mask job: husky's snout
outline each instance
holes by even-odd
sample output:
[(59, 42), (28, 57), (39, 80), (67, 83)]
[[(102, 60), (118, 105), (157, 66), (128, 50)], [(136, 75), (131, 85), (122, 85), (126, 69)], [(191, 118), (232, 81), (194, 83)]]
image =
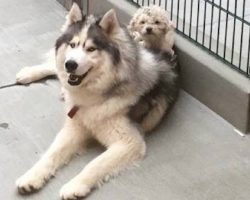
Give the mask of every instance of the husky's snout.
[(76, 71), (74, 70), (76, 70), (78, 66), (77, 62), (76, 62), (73, 60), (68, 60), (67, 62), (66, 60), (65, 67), (65, 68), (68, 73), (72, 73)]
[[(69, 58), (65, 60), (65, 70), (68, 74), (68, 82), (71, 86), (75, 86), (80, 85), (82, 81), (87, 75), (91, 68), (91, 67), (87, 60), (86, 55), (85, 53), (80, 54), (80, 57), (79, 54), (70, 54)], [(75, 50), (74, 52), (76, 52)]]

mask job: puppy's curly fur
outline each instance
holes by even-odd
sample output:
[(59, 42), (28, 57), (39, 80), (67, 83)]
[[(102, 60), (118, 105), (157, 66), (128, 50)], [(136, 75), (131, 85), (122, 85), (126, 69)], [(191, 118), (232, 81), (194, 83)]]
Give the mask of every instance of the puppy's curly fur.
[(173, 49), (174, 41), (174, 36), (175, 28), (173, 22), (169, 20), (168, 16), (166, 11), (160, 7), (155, 5), (153, 6), (143, 7), (137, 10), (130, 22), (128, 28), (132, 37), (146, 48), (161, 50), (166, 51), (173, 55), (174, 53)]

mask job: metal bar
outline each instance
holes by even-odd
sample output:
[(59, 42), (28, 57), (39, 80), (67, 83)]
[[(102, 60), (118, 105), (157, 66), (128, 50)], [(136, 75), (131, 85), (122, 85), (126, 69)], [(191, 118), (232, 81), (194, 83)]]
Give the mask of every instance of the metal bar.
[[(250, 22), (244, 19), (244, 20), (240, 17), (236, 15), (230, 11), (228, 10), (230, 9), (226, 9), (222, 7), (221, 7), (217, 4), (216, 3), (212, 3), (211, 0), (202, 0), (205, 1), (207, 3), (212, 4), (210, 5), (214, 5), (214, 7), (221, 8), (221, 10), (225, 12), (231, 16), (239, 20), (244, 22), (245, 24), (250, 25)], [(235, 1), (236, 3), (237, 5), (237, 0)]]
[(86, 5), (87, 9), (87, 13), (85, 14), (89, 15), (89, 0), (86, 1), (87, 7)]
[[(244, 32), (243, 34), (244, 29), (244, 25), (243, 21), (241, 27), (241, 31), (240, 46), (240, 50), (239, 63), (239, 67), (241, 70), (241, 62), (242, 58), (243, 44), (243, 36)], [(243, 10), (242, 17), (244, 20), (245, 14), (245, 0), (243, 2)]]
[[(85, 3), (85, 5), (83, 1), (83, 5), (82, 5), (84, 10), (85, 10), (87, 15), (89, 15), (91, 11), (90, 10), (90, 5), (89, 0), (86, 0)], [(85, 7), (86, 4), (86, 9)]]
[(148, 7), (150, 4), (150, 0), (148, 0)]
[(197, 9), (197, 17), (196, 30), (196, 39), (194, 40), (198, 41), (198, 34), (199, 22), (199, 18), (200, 14), (199, 16), (200, 12), (200, 0), (198, 0)]
[(145, 4), (144, 0), (142, 0), (142, 6), (144, 6), (144, 2)]
[(180, 5), (179, 7), (180, 1), (181, 0), (178, 0), (177, 3), (177, 18), (176, 27), (178, 30), (179, 26), (179, 9)]
[[(171, 0), (171, 21), (173, 18), (173, 0)], [(178, 1), (179, 1), (180, 0), (178, 0)]]
[[(219, 47), (220, 33), (220, 25), (221, 21), (220, 23), (221, 19), (221, 10), (220, 8), (219, 10), (218, 24), (217, 37), (217, 41), (216, 54), (218, 54)], [(221, 9), (221, 7), (222, 0), (220, 0), (220, 3), (219, 4)]]
[[(233, 34), (232, 46), (231, 55), (231, 65), (233, 62), (234, 54), (234, 50), (235, 36), (235, 30), (236, 22), (236, 18), (234, 18)], [(235, 16), (237, 12), (237, 2), (235, 2)]]
[[(223, 57), (226, 61), (226, 49), (227, 39), (227, 35), (228, 21), (228, 17), (229, 13), (227, 12), (226, 11), (226, 23), (225, 32), (224, 47), (224, 52)], [(229, 0), (227, 2), (227, 11), (229, 10)]]
[(193, 9), (193, 0), (191, 0), (191, 2), (190, 7), (191, 5), (190, 12), (190, 20), (189, 33), (189, 37), (191, 37), (192, 21), (192, 17)]
[(183, 33), (185, 33), (185, 29), (186, 17), (186, 0), (184, 0), (184, 6), (183, 19)]
[(204, 13), (203, 27), (203, 32), (202, 45), (204, 45), (205, 39), (205, 32), (206, 28), (205, 30), (206, 26), (206, 16), (207, 2), (205, 2)]
[(248, 49), (247, 54), (248, 52), (247, 63), (247, 74), (249, 74), (250, 72), (249, 70), (250, 66), (249, 67), (250, 59), (250, 25), (249, 28), (249, 38), (248, 45)]
[(157, 5), (161, 6), (161, 0), (159, 0), (159, 4)]
[[(212, 28), (213, 20), (214, 11), (214, 7), (212, 4), (212, 9), (211, 13), (212, 11), (211, 15), (211, 19), (210, 32), (210, 37), (209, 46), (209, 50), (211, 50), (212, 42), (213, 26)], [(211, 1), (214, 3), (214, 0)]]
[(167, 11), (168, 0), (165, 0), (165, 10)]
[(156, 0), (153, 0), (153, 4), (155, 5)]

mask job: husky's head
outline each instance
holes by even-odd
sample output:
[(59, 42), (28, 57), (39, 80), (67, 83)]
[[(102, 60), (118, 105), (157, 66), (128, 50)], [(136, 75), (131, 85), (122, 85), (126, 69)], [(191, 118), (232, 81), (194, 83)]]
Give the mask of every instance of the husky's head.
[(63, 28), (63, 32), (56, 42), (56, 56), (58, 72), (59, 77), (65, 88), (72, 88), (87, 87), (90, 89), (96, 87), (102, 87), (115, 79), (114, 74), (110, 71), (114, 71), (114, 67), (118, 66), (121, 61), (119, 46), (115, 40), (123, 32), (117, 19), (115, 11), (113, 10), (108, 11), (103, 17), (99, 19), (92, 16), (87, 17), (83, 15), (79, 7), (74, 3), (66, 19), (66, 22)]

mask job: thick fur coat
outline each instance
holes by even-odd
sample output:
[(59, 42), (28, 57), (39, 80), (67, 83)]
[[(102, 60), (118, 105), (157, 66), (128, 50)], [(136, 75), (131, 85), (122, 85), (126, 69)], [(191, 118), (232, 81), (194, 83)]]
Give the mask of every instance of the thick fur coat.
[[(19, 192), (24, 193), (41, 189), (60, 167), (69, 161), (73, 155), (82, 151), (90, 138), (94, 138), (108, 149), (86, 165), (80, 173), (61, 188), (60, 195), (62, 199), (77, 199), (86, 196), (97, 184), (139, 161), (145, 156), (146, 148), (143, 133), (150, 131), (158, 125), (166, 112), (175, 100), (178, 93), (177, 81), (178, 77), (175, 71), (175, 61), (166, 53), (151, 51), (147, 50), (136, 43), (130, 36), (126, 28), (121, 26), (114, 10), (110, 10), (101, 18), (83, 15), (78, 6), (74, 4), (67, 18), (62, 35), (58, 39), (55, 46), (56, 72), (64, 89), (66, 118), (64, 126), (48, 150), (38, 162), (16, 182)], [(32, 73), (28, 75), (32, 78)]]

